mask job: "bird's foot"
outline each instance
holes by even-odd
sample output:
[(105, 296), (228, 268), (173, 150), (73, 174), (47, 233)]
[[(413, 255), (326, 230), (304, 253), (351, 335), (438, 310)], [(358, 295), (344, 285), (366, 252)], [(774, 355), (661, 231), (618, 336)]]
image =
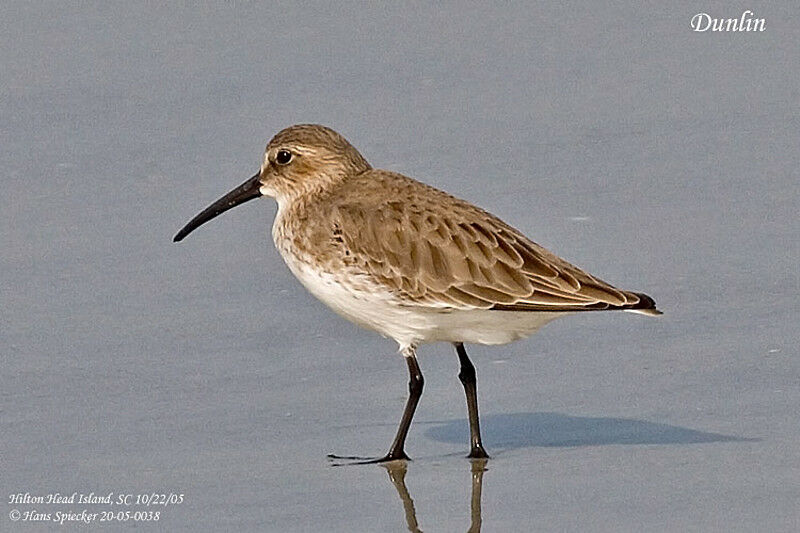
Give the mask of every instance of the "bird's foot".
[(399, 452), (391, 452), (382, 457), (376, 458), (357, 456), (341, 456), (333, 454), (328, 454), (328, 458), (332, 465), (333, 466), (359, 465), (368, 464), (377, 464), (401, 460), (410, 460), (403, 450)]

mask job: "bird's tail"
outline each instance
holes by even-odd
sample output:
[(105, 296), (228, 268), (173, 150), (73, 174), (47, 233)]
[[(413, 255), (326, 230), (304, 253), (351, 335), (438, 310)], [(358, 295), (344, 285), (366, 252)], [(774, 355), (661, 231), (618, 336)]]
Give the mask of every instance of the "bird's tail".
[(653, 298), (643, 293), (633, 293), (639, 298), (639, 302), (621, 307), (623, 310), (637, 313), (650, 316), (656, 316), (661, 315), (664, 313), (656, 308), (656, 303)]

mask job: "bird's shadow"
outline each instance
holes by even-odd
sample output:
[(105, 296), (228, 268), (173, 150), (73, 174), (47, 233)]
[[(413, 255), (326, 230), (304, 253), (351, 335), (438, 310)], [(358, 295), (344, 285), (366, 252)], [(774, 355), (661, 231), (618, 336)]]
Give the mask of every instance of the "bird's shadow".
[[(603, 417), (582, 417), (550, 412), (530, 412), (480, 416), (484, 443), (488, 449), (514, 449), (530, 447), (571, 447), (617, 445), (680, 445), (719, 442), (750, 442), (760, 440), (701, 431), (677, 426), (634, 419)], [(438, 442), (455, 443), (468, 442), (469, 431), (467, 421), (462, 418), (443, 422), (427, 429), (424, 435)]]

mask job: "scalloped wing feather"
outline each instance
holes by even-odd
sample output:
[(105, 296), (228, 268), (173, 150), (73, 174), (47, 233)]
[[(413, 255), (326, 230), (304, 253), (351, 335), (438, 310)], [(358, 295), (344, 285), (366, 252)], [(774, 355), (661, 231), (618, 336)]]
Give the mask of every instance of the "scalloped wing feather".
[[(369, 170), (343, 190), (333, 214), (341, 228), (345, 244), (369, 274), (390, 288), (393, 293), (409, 305), (432, 305), (445, 308), (553, 311), (573, 311), (632, 307), (641, 301), (638, 294), (617, 289), (551, 253), (496, 217), (466, 202), (404, 176), (384, 171)], [(392, 198), (370, 193), (376, 185), (384, 189), (387, 185), (398, 194)]]

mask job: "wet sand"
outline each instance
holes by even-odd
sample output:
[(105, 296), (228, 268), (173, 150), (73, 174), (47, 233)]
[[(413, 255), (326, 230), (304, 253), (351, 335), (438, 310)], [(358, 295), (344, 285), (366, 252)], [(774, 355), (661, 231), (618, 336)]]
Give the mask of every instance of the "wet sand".
[[(159, 526), (126, 522), (121, 528), (162, 527), (171, 531), (347, 531), (465, 531), (481, 522), (485, 531), (792, 531), (800, 528), (799, 318), (800, 203), (797, 14), (790, 4), (765, 6), (766, 31), (748, 34), (692, 33), (689, 8), (602, 5), (462, 9), (456, 4), (426, 9), (243, 5), (215, 10), (168, 7), (44, 7), (18, 3), (5, 6), (0, 22), (0, 157), (2, 181), (0, 240), (2, 493), (185, 493), (184, 503), (163, 508)], [(494, 211), (544, 246), (608, 281), (652, 294), (666, 314), (659, 319), (600, 313), (557, 320), (531, 339), (503, 347), (470, 347), (477, 370), (485, 445), (492, 457), (483, 472), (465, 459), (468, 430), (456, 358), (448, 345), (425, 346), (418, 355), (427, 383), (409, 438), (407, 472), (374, 466), (331, 468), (325, 454), (380, 454), (391, 439), (406, 396), (406, 368), (393, 343), (350, 325), (307, 294), (282, 263), (268, 236), (275, 206), (266, 199), (227, 213), (177, 246), (170, 239), (191, 215), (256, 171), (268, 135), (296, 122), (319, 122), (343, 132), (374, 165), (408, 174)], [(37, 524), (11, 524), (7, 502), (0, 529), (35, 531)], [(739, 16), (740, 6), (718, 6), (716, 16)]]

